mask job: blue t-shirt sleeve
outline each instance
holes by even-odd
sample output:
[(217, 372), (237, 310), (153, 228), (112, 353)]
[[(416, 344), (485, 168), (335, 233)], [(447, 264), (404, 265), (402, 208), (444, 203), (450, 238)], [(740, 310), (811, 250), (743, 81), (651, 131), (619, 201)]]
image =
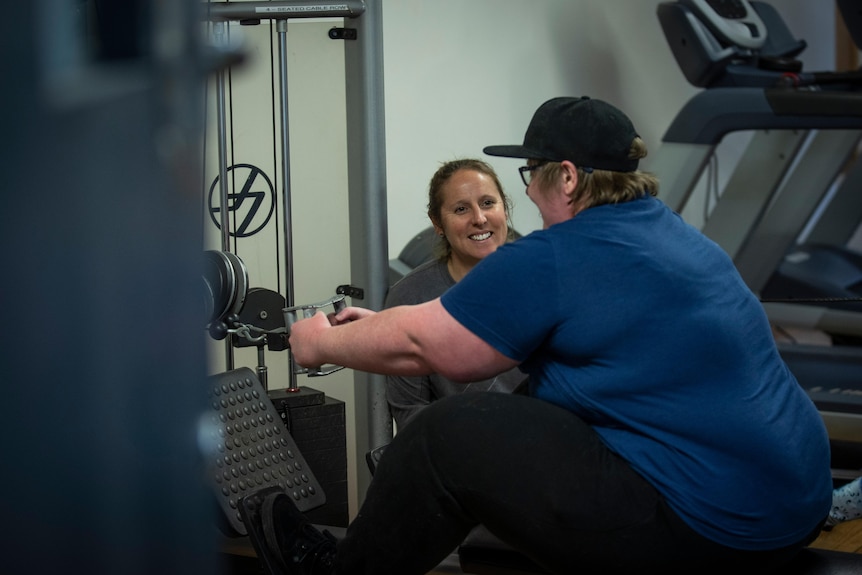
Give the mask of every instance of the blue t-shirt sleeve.
[(514, 360), (523, 361), (543, 342), (556, 325), (559, 289), (554, 267), (554, 251), (551, 244), (538, 231), (517, 241), (503, 246), (482, 261), (459, 282), (442, 296), (441, 303), (448, 313), (469, 330), (501, 353)]

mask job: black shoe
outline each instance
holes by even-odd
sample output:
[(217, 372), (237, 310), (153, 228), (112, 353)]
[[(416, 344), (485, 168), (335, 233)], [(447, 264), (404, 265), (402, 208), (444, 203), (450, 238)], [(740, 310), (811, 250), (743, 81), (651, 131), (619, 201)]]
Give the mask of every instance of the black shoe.
[(288, 575), (333, 575), (335, 566), (336, 538), (326, 530), (322, 532), (317, 529), (300, 513), (286, 493), (279, 488), (268, 488), (242, 500), (240, 510), (248, 528), (250, 537), (260, 558), (270, 573), (284, 573)]
[(287, 494), (279, 493), (265, 499), (262, 508), (262, 518), (265, 526), (272, 525), (272, 530), (265, 530), (269, 547), (276, 547), (284, 563), (286, 572), (292, 575), (331, 575), (335, 569), (336, 538), (326, 531), (321, 532), (311, 524), (303, 514), (299, 512)]

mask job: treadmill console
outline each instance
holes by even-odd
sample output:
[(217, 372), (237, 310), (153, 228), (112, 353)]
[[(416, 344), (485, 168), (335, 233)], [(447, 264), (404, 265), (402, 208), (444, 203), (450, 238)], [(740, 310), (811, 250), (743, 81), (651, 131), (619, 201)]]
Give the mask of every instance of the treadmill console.
[(800, 74), (803, 63), (795, 58), (807, 45), (805, 41), (795, 38), (775, 8), (761, 0), (675, 0), (660, 2), (657, 7), (657, 13), (663, 31), (673, 54), (687, 80), (696, 87), (714, 88), (719, 87), (774, 87), (786, 81), (786, 74)]
[(766, 26), (747, 0), (682, 0), (682, 4), (688, 6), (702, 21), (717, 38), (721, 42), (742, 48), (755, 50), (763, 47), (767, 38)]

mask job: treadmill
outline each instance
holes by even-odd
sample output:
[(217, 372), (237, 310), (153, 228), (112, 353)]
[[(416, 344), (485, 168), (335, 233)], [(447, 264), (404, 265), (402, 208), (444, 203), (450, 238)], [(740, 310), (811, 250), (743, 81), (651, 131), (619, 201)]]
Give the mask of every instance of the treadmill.
[[(658, 18), (677, 62), (689, 82), (703, 89), (686, 103), (668, 128), (649, 168), (662, 180), (660, 198), (677, 212), (683, 212), (717, 147), (728, 133), (743, 131), (755, 132), (719, 199), (701, 229), (728, 252), (751, 290), (763, 299), (766, 286), (776, 287), (773, 275), (794, 245), (800, 232), (828, 194), (832, 183), (851, 161), (862, 139), (862, 96), (859, 73), (805, 72), (796, 57), (807, 45), (793, 37), (775, 9), (765, 2), (741, 0), (680, 0), (658, 4)], [(792, 372), (820, 410), (833, 444), (833, 467), (857, 474), (862, 465), (862, 347), (780, 344), (779, 349)], [(862, 335), (862, 308), (778, 301), (763, 304), (772, 323), (777, 324), (805, 325), (835, 328), (839, 333)], [(847, 2), (838, 3), (849, 22), (860, 19), (858, 8)], [(862, 288), (851, 279), (849, 289)], [(810, 275), (817, 275), (816, 266), (811, 266)]]
[[(844, 173), (843, 178), (820, 206), (797, 239), (798, 243), (787, 250), (777, 268), (765, 283), (760, 296), (765, 300), (800, 299), (823, 300), (821, 314), (808, 313), (812, 323), (806, 326), (822, 329), (832, 335), (837, 344), (862, 345), (862, 336), (857, 330), (849, 334), (837, 326), (825, 309), (862, 313), (862, 301), (852, 301), (862, 298), (862, 254), (846, 247), (862, 224), (862, 155), (858, 155)], [(862, 50), (862, 13), (856, 0), (839, 0), (838, 5), (854, 43)], [(791, 310), (785, 310), (788, 323), (794, 322)], [(859, 92), (859, 82), (850, 88)]]
[[(856, 318), (862, 313), (862, 253), (846, 247), (859, 228), (862, 215), (862, 157), (858, 157), (845, 173), (840, 183), (819, 207), (796, 242), (782, 256), (775, 271), (765, 280), (760, 295), (765, 304), (773, 308), (772, 316), (780, 323), (822, 330), (830, 335), (837, 345), (862, 345), (862, 338)], [(808, 300), (808, 314), (794, 313), (793, 305), (800, 300)]]

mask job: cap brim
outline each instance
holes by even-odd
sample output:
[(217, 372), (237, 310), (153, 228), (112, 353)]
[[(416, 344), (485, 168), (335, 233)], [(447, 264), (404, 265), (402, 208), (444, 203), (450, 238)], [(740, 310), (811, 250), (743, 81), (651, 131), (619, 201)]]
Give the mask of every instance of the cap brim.
[(540, 157), (540, 154), (534, 150), (528, 149), (521, 145), (496, 145), (483, 148), (484, 153), (493, 156), (517, 158), (523, 158), (527, 159)]

